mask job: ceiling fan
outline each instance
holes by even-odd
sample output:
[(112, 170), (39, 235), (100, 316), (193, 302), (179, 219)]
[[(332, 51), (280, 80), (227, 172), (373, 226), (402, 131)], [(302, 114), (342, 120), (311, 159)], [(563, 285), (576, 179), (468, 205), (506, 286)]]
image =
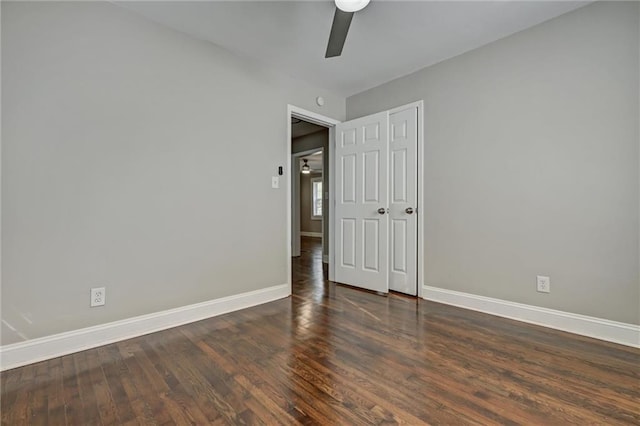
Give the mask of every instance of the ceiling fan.
[(335, 0), (336, 7), (327, 47), (325, 58), (336, 57), (341, 55), (347, 35), (354, 13), (366, 7), (370, 0)]

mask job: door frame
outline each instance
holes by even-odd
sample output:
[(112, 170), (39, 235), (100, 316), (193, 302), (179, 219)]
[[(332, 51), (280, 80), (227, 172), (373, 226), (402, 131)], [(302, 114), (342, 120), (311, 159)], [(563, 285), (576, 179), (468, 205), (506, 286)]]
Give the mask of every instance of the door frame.
[[(334, 193), (333, 189), (335, 174), (335, 125), (341, 121), (289, 104), (287, 108), (287, 162), (286, 171), (289, 177), (287, 181), (287, 203), (286, 207), (287, 215), (287, 235), (286, 239), (287, 255), (287, 279), (290, 295), (292, 288), (292, 244), (292, 179), (291, 118), (294, 117), (327, 127), (329, 131), (329, 142), (328, 163), (322, 166), (329, 169), (329, 201), (328, 205), (329, 219), (329, 280), (333, 281), (335, 277), (334, 248), (335, 241), (331, 237), (334, 233)], [(420, 100), (389, 109), (389, 114), (412, 108), (417, 108), (417, 145), (418, 166), (417, 175), (418, 179), (417, 186), (418, 199), (417, 204), (417, 272), (417, 297), (422, 298), (424, 279), (424, 211), (425, 207), (424, 198), (424, 157), (425, 153), (424, 140), (424, 100)]]
[[(331, 233), (333, 228), (333, 193), (332, 189), (333, 183), (333, 169), (332, 146), (334, 146), (335, 130), (335, 125), (341, 122), (339, 120), (298, 107), (294, 105), (287, 104), (286, 127), (287, 131), (286, 156), (287, 161), (286, 168), (287, 177), (286, 198), (286, 226), (287, 232), (286, 236), (287, 268), (287, 281), (289, 288), (289, 294), (292, 293), (292, 247), (293, 227), (292, 208), (292, 193), (294, 176), (292, 172), (292, 137), (291, 133), (292, 117), (298, 118), (311, 123), (320, 125), (328, 128), (329, 132), (329, 164), (323, 164), (323, 175), (325, 167), (329, 166), (329, 183), (328, 187), (329, 197), (328, 209), (329, 219), (329, 233)], [(333, 264), (333, 244), (329, 244), (329, 267), (330, 273), (328, 278), (332, 279), (331, 268)]]

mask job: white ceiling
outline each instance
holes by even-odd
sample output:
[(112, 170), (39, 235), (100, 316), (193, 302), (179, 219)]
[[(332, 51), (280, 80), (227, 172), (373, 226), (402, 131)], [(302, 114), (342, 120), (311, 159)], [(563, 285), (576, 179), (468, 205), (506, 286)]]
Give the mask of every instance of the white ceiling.
[(363, 10), (355, 14), (341, 57), (326, 59), (324, 57), (334, 11), (334, 1), (160, 1), (116, 2), (120, 5), (158, 22), (203, 40), (207, 40), (239, 55), (251, 58), (318, 87), (328, 89), (344, 96), (351, 95), (481, 46), (532, 26), (589, 3), (589, 1), (422, 1), (374, 0)]

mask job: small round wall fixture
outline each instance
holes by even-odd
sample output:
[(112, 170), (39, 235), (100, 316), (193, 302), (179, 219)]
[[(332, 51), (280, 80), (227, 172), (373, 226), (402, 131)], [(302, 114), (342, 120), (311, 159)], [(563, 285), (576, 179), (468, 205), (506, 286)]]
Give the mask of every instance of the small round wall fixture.
[(362, 9), (367, 6), (370, 0), (335, 0), (336, 7), (341, 10), (345, 12), (356, 12)]
[(318, 106), (323, 106), (325, 102), (324, 98), (321, 96), (319, 96), (316, 98), (316, 102)]

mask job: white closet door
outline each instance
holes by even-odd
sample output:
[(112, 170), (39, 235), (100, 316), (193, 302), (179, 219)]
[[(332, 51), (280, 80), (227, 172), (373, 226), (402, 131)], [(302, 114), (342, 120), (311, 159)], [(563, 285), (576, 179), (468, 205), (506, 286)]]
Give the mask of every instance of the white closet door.
[(417, 295), (417, 198), (418, 194), (417, 179), (417, 108), (409, 108), (389, 115), (390, 129), (389, 153), (390, 183), (390, 194), (389, 198), (390, 216), (390, 240), (389, 289), (412, 295)]
[(335, 281), (379, 292), (387, 293), (389, 288), (388, 230), (389, 218), (387, 211), (389, 205), (388, 194), (389, 136), (388, 132), (389, 114), (384, 112), (338, 124), (336, 128), (335, 171), (336, 176), (335, 199)]

